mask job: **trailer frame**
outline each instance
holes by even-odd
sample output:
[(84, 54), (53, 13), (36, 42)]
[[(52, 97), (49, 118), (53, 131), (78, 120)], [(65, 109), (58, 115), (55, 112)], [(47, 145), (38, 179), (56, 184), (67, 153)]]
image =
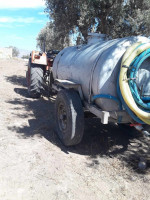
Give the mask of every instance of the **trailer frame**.
[(52, 85), (52, 89), (58, 92), (63, 89), (68, 89), (66, 90), (72, 89), (76, 90), (78, 93), (81, 99), (84, 109), (89, 111), (97, 117), (101, 119), (101, 123), (104, 124), (108, 124), (109, 122), (118, 123), (132, 123), (133, 121), (131, 117), (126, 113), (127, 112), (123, 110), (121, 111), (106, 111), (102, 110), (94, 104), (92, 103), (90, 103), (84, 99), (84, 97), (81, 85), (73, 81), (67, 80), (55, 79), (54, 83)]

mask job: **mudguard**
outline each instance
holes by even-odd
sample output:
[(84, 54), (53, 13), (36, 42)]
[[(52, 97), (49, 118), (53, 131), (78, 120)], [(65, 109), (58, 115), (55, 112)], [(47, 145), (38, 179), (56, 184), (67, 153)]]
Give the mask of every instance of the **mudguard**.
[(42, 51), (42, 53), (38, 51), (32, 51), (31, 54), (31, 63), (36, 64), (43, 65), (47, 66), (47, 57), (46, 53), (43, 53)]

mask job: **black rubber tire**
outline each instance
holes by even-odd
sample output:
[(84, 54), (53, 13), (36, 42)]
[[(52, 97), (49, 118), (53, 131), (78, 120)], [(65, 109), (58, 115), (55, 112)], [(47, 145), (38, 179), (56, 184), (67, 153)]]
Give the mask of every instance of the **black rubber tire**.
[(28, 71), (26, 76), (27, 80), (28, 88), (28, 93), (30, 97), (35, 98), (39, 98), (41, 95), (43, 87), (43, 66), (41, 65), (39, 65), (31, 63), (31, 61), (29, 58)]
[[(60, 90), (62, 91), (58, 92), (55, 104), (55, 114), (56, 126), (56, 130), (57, 134), (61, 141), (65, 146), (72, 146), (77, 144), (81, 142), (83, 136), (84, 130), (84, 114), (81, 100), (77, 92), (73, 90)], [(61, 110), (63, 107), (64, 111), (63, 115), (64, 119), (59, 119), (63, 117), (62, 116)], [(63, 122), (61, 121), (65, 121), (66, 125), (62, 124)], [(66, 126), (65, 128), (63, 127)]]

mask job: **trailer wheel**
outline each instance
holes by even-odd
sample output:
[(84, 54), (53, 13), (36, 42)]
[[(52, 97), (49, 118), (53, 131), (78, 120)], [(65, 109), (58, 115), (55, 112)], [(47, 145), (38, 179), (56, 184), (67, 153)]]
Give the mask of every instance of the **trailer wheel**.
[(30, 97), (35, 98), (39, 98), (41, 95), (42, 90), (43, 86), (43, 66), (41, 65), (39, 65), (31, 63), (31, 59), (29, 59), (28, 70), (26, 76), (28, 88), (28, 93)]
[(59, 137), (62, 142), (65, 146), (70, 146), (75, 145), (81, 142), (83, 136), (84, 128), (84, 116), (83, 109), (82, 105), (81, 100), (77, 92), (73, 90), (62, 90), (59, 92), (58, 93), (55, 105), (56, 126), (56, 130)]

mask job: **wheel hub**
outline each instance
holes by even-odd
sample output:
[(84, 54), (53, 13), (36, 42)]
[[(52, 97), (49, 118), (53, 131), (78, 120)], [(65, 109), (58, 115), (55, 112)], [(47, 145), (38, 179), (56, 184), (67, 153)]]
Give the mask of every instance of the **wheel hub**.
[(58, 110), (58, 118), (59, 128), (62, 130), (60, 131), (65, 131), (67, 127), (67, 115), (65, 107), (63, 104), (60, 104)]

